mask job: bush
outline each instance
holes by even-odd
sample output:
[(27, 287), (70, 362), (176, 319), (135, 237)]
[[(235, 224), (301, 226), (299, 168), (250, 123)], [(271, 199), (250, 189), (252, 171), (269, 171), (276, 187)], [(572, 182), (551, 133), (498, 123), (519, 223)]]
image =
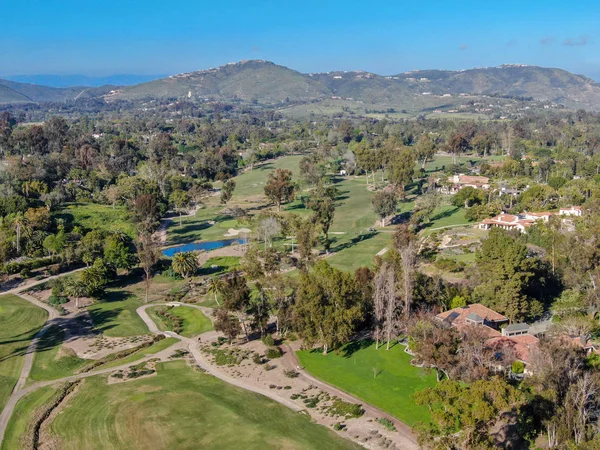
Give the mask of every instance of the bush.
[(30, 278), (32, 275), (32, 273), (30, 269), (28, 268), (23, 268), (20, 272), (20, 274), (21, 278), (26, 279)]
[(258, 365), (262, 364), (263, 362), (263, 360), (260, 354), (256, 353), (254, 353), (253, 358), (252, 358), (254, 363)]
[(519, 361), (514, 361), (512, 364), (511, 369), (512, 373), (516, 374), (520, 374), (524, 373), (524, 371), (525, 367), (523, 362)]
[(48, 300), (48, 304), (51, 306), (56, 306), (61, 305), (68, 302), (69, 300), (68, 298), (61, 296), (57, 296), (53, 294), (53, 295), (50, 296)]
[(299, 373), (292, 369), (288, 369), (284, 370), (284, 375), (289, 378), (297, 378), (299, 375)]
[(175, 280), (182, 280), (183, 278), (181, 275), (174, 271), (172, 267), (169, 267), (161, 272), (161, 275)]
[(397, 431), (397, 430), (393, 423), (389, 419), (385, 418), (378, 418), (377, 421), (379, 423), (387, 429), (387, 430), (392, 431)]
[(283, 354), (282, 350), (278, 347), (273, 347), (268, 349), (265, 353), (265, 356), (270, 359), (273, 359), (280, 358)]
[(268, 334), (262, 339), (264, 344), (269, 347), (273, 347), (275, 344), (275, 342), (272, 336), (273, 335)]
[(362, 416), (365, 412), (361, 405), (352, 403), (346, 402), (338, 398), (337, 397), (329, 408), (330, 413), (335, 416), (341, 416), (347, 418), (357, 418)]
[(464, 270), (464, 263), (458, 262), (454, 260), (446, 258), (441, 258), (436, 260), (434, 264), (436, 268), (440, 270), (449, 272), (454, 273), (459, 272)]
[(346, 425), (339, 422), (338, 422), (333, 425), (333, 429), (336, 431), (340, 431), (344, 429), (346, 426)]

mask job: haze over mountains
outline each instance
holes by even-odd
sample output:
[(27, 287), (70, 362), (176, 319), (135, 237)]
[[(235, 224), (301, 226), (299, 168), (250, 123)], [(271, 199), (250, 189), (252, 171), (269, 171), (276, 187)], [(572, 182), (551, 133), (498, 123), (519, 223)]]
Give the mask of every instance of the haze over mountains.
[(78, 98), (101, 97), (108, 101), (123, 100), (178, 99), (186, 98), (192, 100), (244, 101), (267, 105), (276, 105), (289, 102), (316, 102), (327, 99), (338, 98), (362, 102), (366, 105), (384, 105), (399, 108), (423, 96), (456, 96), (462, 94), (530, 97), (536, 100), (552, 102), (574, 109), (600, 110), (600, 84), (585, 76), (573, 74), (561, 69), (522, 65), (506, 65), (488, 68), (479, 68), (461, 71), (433, 70), (416, 71), (387, 76), (361, 71), (304, 74), (268, 61), (250, 60), (225, 65), (217, 68), (181, 74), (128, 86), (105, 86), (93, 88), (79, 86), (64, 88), (50, 87), (4, 80), (0, 80), (0, 103), (66, 101)]

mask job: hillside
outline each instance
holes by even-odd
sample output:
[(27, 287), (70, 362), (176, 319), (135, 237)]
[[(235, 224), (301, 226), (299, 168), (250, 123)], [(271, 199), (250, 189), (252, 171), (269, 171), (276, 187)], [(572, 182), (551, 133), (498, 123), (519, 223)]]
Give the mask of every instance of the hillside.
[(79, 96), (79, 98), (84, 97), (88, 98), (102, 96), (115, 87), (109, 86), (104, 86), (96, 88), (83, 87), (79, 86), (63, 88), (50, 87), (35, 84), (23, 83), (0, 79), (0, 103), (15, 103), (32, 102), (36, 103), (49, 102), (62, 102), (74, 99)]
[(538, 102), (556, 103), (574, 109), (600, 110), (600, 84), (589, 78), (560, 69), (521, 65), (504, 65), (499, 67), (470, 69), (462, 71), (430, 70), (413, 71), (390, 76), (384, 76), (362, 71), (318, 73), (305, 74), (267, 61), (251, 60), (234, 63), (211, 69), (185, 73), (121, 88), (106, 86), (95, 88), (76, 87), (58, 88), (1, 80), (0, 103), (32, 101), (36, 102), (65, 101), (78, 97), (103, 97), (108, 101), (116, 100), (189, 99), (193, 101), (240, 101), (268, 105), (312, 104), (327, 101), (349, 101), (365, 109), (380, 110), (407, 110), (411, 113), (425, 113), (440, 109), (459, 109), (465, 102), (464, 96), (470, 96), (471, 103), (481, 102), (481, 96), (487, 95), (531, 98)]

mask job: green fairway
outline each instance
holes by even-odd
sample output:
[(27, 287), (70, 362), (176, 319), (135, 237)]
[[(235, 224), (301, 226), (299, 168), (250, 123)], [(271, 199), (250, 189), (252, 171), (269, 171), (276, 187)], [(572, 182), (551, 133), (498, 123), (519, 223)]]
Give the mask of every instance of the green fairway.
[(0, 409), (3, 408), (19, 377), (23, 362), (23, 358), (31, 340), (40, 329), (46, 320), (48, 315), (46, 311), (14, 295), (1, 295), (0, 300)]
[(294, 180), (297, 181), (300, 172), (298, 167), (303, 156), (297, 155), (295, 156), (288, 156), (280, 158), (264, 163), (255, 166), (252, 171), (248, 170), (235, 178), (236, 186), (233, 199), (234, 203), (238, 203), (243, 198), (255, 196), (264, 196), (264, 187), (269, 174), (276, 169), (286, 169), (292, 171)]
[(3, 450), (14, 450), (22, 448), (21, 443), (21, 439), (28, 431), (29, 425), (33, 418), (34, 413), (37, 408), (50, 401), (56, 392), (54, 388), (50, 387), (43, 387), (25, 396), (17, 403), (6, 429), (1, 448)]
[(120, 288), (109, 288), (102, 299), (88, 308), (96, 331), (102, 331), (106, 336), (113, 337), (122, 337), (133, 336), (148, 333), (148, 329), (136, 312), (137, 307), (141, 306), (143, 303), (138, 297)]
[(30, 380), (35, 381), (40, 381), (57, 379), (65, 377), (73, 374), (75, 370), (85, 365), (88, 361), (78, 357), (70, 350), (61, 347), (65, 337), (65, 332), (57, 326), (52, 326), (46, 332), (39, 342), (37, 346), (32, 368), (30, 375)]
[(215, 257), (209, 258), (199, 271), (199, 275), (215, 275), (224, 273), (229, 271), (233, 269), (239, 269), (240, 263), (240, 257), (232, 256), (225, 256), (223, 257)]
[(360, 448), (349, 441), (343, 440), (324, 427), (312, 423), (310, 419), (262, 396), (229, 385), (211, 376), (192, 370), (182, 361), (159, 364), (157, 376), (116, 384), (107, 385), (104, 377), (94, 377), (86, 380), (77, 393), (51, 424), (51, 430), (60, 440), (60, 449), (185, 449), (305, 449), (326, 450)]
[(113, 208), (110, 206), (91, 203), (72, 203), (53, 214), (55, 218), (59, 218), (72, 223), (80, 225), (88, 229), (99, 229), (111, 232), (118, 231), (123, 231), (133, 238), (137, 235), (135, 227), (129, 216), (129, 213), (126, 207), (120, 206)]
[(372, 267), (375, 255), (391, 244), (392, 233), (380, 232), (370, 237), (367, 234), (363, 239), (352, 244), (325, 260), (331, 265), (341, 270), (352, 271), (360, 267)]
[(332, 352), (325, 356), (319, 351), (297, 351), (298, 358), (307, 371), (319, 378), (391, 414), (411, 426), (420, 421), (427, 422), (430, 417), (427, 408), (415, 405), (411, 397), (416, 392), (425, 388), (435, 386), (436, 375), (410, 365), (411, 356), (404, 352), (404, 346), (396, 345), (389, 350), (382, 348), (375, 350), (375, 345), (367, 341), (360, 341), (349, 344), (338, 354)]
[(174, 316), (182, 320), (181, 330), (177, 333), (186, 337), (191, 337), (213, 329), (212, 322), (199, 310), (195, 308), (183, 306), (171, 307), (158, 306), (147, 309), (148, 313), (161, 331), (175, 331), (171, 321), (158, 315), (157, 312), (160, 308), (167, 311)]

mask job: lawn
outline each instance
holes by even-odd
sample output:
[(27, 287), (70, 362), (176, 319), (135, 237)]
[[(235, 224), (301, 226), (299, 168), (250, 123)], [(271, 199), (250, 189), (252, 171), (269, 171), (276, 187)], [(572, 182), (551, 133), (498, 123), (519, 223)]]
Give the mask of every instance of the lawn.
[(31, 372), (29, 377), (31, 381), (42, 381), (62, 378), (73, 374), (76, 370), (85, 365), (88, 361), (76, 356), (73, 351), (62, 347), (65, 337), (65, 332), (59, 327), (55, 325), (49, 328), (39, 342), (36, 351)]
[[(388, 351), (383, 348), (376, 350), (374, 344), (366, 340), (349, 344), (338, 354), (332, 352), (325, 356), (319, 351), (298, 351), (297, 355), (302, 365), (315, 376), (391, 414), (411, 426), (420, 421), (427, 422), (429, 418), (428, 409), (416, 405), (411, 398), (412, 394), (427, 387), (435, 386), (436, 375), (410, 365), (411, 356), (405, 353), (403, 345), (396, 345)], [(379, 372), (375, 378), (374, 371)]]
[(191, 369), (181, 360), (158, 365), (158, 376), (122, 383), (107, 385), (104, 377), (88, 378), (65, 408), (51, 423), (51, 430), (60, 440), (60, 448), (65, 450), (74, 449), (181, 449), (215, 448), (222, 449), (317, 449), (321, 450), (356, 449), (360, 447), (337, 436), (333, 432), (311, 422), (310, 418), (294, 412), (283, 406), (262, 396), (229, 385), (213, 377)]
[(72, 203), (53, 214), (55, 219), (62, 219), (70, 223), (81, 225), (87, 229), (100, 229), (111, 232), (118, 231), (123, 231), (133, 238), (137, 237), (135, 226), (130, 219), (128, 209), (122, 206), (117, 206), (113, 209), (111, 206), (91, 203)]
[(1, 448), (3, 450), (13, 450), (22, 448), (21, 443), (21, 437), (25, 435), (28, 431), (30, 422), (33, 418), (34, 413), (37, 408), (50, 401), (55, 394), (55, 389), (51, 387), (43, 387), (23, 397), (17, 404), (14, 410), (11, 418), (7, 426)]
[(357, 240), (356, 243), (349, 244), (348, 247), (327, 258), (326, 261), (332, 266), (341, 270), (348, 271), (352, 271), (360, 267), (372, 267), (375, 255), (391, 244), (392, 233), (380, 232), (376, 234), (364, 236), (362, 240)]
[(208, 259), (204, 264), (199, 271), (199, 275), (219, 275), (229, 271), (233, 269), (239, 269), (240, 261), (241, 257), (231, 256), (223, 256), (221, 257), (213, 257)]
[[(168, 308), (168, 311), (175, 316), (182, 319), (182, 331), (177, 334), (187, 337), (191, 337), (213, 329), (212, 322), (199, 310), (195, 308), (183, 306), (174, 307)], [(166, 309), (167, 307), (156, 306), (148, 309), (148, 313), (161, 331), (173, 331), (173, 325), (167, 320), (157, 314), (157, 310), (160, 308)]]
[(138, 335), (148, 333), (148, 329), (135, 310), (144, 303), (135, 295), (120, 288), (109, 288), (102, 299), (87, 308), (90, 314), (96, 331), (99, 331), (110, 337), (125, 337)]
[(18, 380), (26, 351), (31, 340), (40, 329), (47, 319), (48, 313), (44, 310), (14, 295), (1, 295), (0, 300), (0, 409), (3, 408), (15, 385)]

